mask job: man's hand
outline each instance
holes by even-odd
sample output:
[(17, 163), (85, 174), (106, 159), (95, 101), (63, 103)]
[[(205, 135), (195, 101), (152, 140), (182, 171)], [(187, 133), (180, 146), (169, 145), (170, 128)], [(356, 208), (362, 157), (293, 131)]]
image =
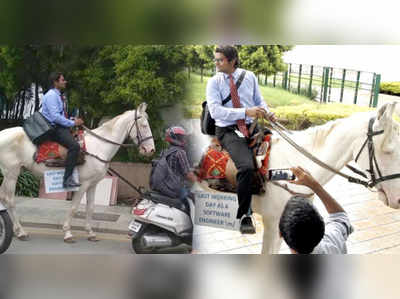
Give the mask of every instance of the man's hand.
[(250, 108), (246, 108), (246, 113), (245, 111), (246, 116), (252, 117), (254, 118), (259, 117), (257, 118), (265, 117), (263, 116), (267, 113), (265, 109), (261, 107), (254, 107)]
[(290, 183), (296, 184), (299, 185), (303, 185), (308, 187), (312, 189), (319, 184), (312, 176), (308, 171), (299, 166), (300, 167), (294, 167), (290, 169), (294, 174), (296, 176), (297, 180), (290, 181)]
[(277, 119), (274, 113), (270, 111), (266, 112), (265, 118), (269, 119), (270, 121), (275, 122), (277, 121)]
[(75, 122), (75, 126), (79, 126), (85, 123), (84, 122), (82, 119), (78, 118), (77, 118), (73, 121)]

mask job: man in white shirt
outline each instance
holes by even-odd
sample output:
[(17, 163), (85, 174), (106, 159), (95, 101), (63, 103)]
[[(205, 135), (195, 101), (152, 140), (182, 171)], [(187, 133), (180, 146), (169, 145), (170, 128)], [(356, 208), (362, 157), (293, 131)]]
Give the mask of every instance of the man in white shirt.
[(288, 245), (293, 254), (347, 254), (346, 241), (349, 235), (354, 231), (347, 214), (338, 202), (330, 196), (320, 184), (313, 178), (309, 172), (300, 167), (291, 168), (297, 179), (290, 183), (306, 186), (313, 190), (320, 199), (329, 213), (329, 217), (326, 225), (316, 208), (305, 199), (300, 197), (294, 197), (289, 200), (285, 207), (280, 219), (279, 228), (280, 234)]
[[(206, 97), (211, 117), (215, 120), (216, 128), (216, 136), (221, 145), (228, 151), (238, 171), (237, 176), (237, 192), (239, 204), (237, 218), (241, 220), (240, 232), (250, 234), (255, 233), (255, 228), (251, 216), (251, 208), (252, 186), (255, 167), (253, 159), (253, 155), (248, 145), (249, 140), (248, 129), (255, 117), (263, 117), (267, 116), (274, 121), (276, 117), (269, 110), (261, 95), (256, 76), (250, 71), (239, 68), (239, 60), (238, 53), (235, 47), (229, 46), (220, 46), (215, 49), (214, 60), (218, 73), (207, 81), (207, 86)], [(243, 72), (244, 76), (240, 86), (237, 90), (236, 84)], [(225, 104), (222, 102), (231, 94), (231, 99)]]

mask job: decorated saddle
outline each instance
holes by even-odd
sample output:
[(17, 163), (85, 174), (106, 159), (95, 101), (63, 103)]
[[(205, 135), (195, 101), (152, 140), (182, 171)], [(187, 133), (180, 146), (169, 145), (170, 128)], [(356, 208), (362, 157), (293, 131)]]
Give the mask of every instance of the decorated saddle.
[[(38, 146), (33, 158), (36, 163), (43, 163), (49, 167), (65, 167), (68, 150), (64, 147), (56, 142), (51, 141), (47, 141), (42, 143)], [(83, 130), (78, 130), (73, 133), (74, 138), (79, 144), (81, 148), (78, 159), (77, 165), (82, 165), (85, 161), (84, 157), (85, 157), (84, 151), (86, 151), (86, 147)]]
[[(236, 187), (229, 178), (227, 166), (228, 166), (230, 159), (229, 153), (222, 149), (221, 145), (218, 143), (217, 139), (214, 138), (204, 154), (199, 164), (198, 175), (203, 180), (207, 180), (209, 187), (221, 191), (232, 192), (236, 192)], [(263, 189), (263, 184), (266, 179), (266, 176), (268, 172), (268, 168), (269, 156), (271, 148), (271, 133), (259, 135), (254, 138), (250, 145), (254, 155), (254, 161), (257, 170), (254, 175), (253, 194), (261, 194), (266, 191)]]

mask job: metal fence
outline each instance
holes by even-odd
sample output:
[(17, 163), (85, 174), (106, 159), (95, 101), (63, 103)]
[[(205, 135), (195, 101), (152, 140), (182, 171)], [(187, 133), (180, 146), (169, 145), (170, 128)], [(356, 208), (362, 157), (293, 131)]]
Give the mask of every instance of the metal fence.
[(261, 75), (259, 79), (260, 84), (275, 87), (279, 87), (294, 93), (303, 95), (318, 100), (322, 103), (333, 102), (339, 102), (349, 104), (354, 104), (372, 107), (377, 107), (380, 85), (381, 75), (376, 73), (353, 70), (302, 64), (288, 64), (288, 71), (282, 72), (266, 77)]

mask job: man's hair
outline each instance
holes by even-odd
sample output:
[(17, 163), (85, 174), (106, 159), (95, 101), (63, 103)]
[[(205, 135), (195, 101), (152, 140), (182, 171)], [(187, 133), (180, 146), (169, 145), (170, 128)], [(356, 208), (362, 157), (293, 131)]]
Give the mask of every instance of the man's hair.
[(216, 50), (214, 51), (217, 53), (222, 53), (228, 60), (229, 61), (233, 61), (231, 60), (236, 59), (236, 62), (234, 66), (236, 69), (239, 65), (239, 60), (238, 53), (236, 48), (232, 46), (217, 46)]
[(57, 71), (50, 73), (49, 78), (49, 80), (50, 86), (54, 87), (54, 82), (59, 80), (60, 78), (63, 74), (63, 73)]
[(288, 246), (292, 249), (301, 254), (310, 254), (319, 243), (323, 237), (325, 232), (325, 225), (323, 219), (314, 206), (305, 199), (298, 196), (294, 196), (287, 203), (280, 219), (279, 228), (281, 234)]

